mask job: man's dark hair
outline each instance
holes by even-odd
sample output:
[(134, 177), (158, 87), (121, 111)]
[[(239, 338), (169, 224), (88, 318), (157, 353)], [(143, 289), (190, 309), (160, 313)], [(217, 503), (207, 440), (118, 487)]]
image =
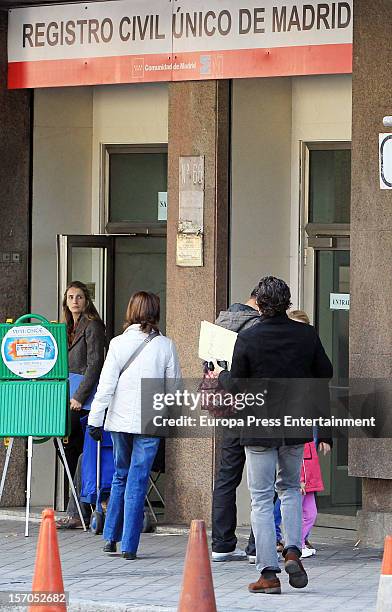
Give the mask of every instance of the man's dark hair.
[(258, 288), (259, 290), (259, 285), (256, 285), (252, 291), (250, 295), (250, 298), (252, 298), (256, 299), (257, 298)]
[(282, 280), (272, 276), (268, 276), (261, 279), (258, 286), (256, 301), (262, 315), (269, 317), (285, 314), (288, 309), (291, 305), (291, 294), (288, 285)]

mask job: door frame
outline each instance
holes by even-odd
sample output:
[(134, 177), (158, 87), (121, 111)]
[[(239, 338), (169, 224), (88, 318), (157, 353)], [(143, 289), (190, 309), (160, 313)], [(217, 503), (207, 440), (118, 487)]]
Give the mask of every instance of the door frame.
[[(300, 308), (305, 310), (309, 315), (312, 324), (316, 325), (317, 299), (317, 276), (316, 261), (317, 253), (321, 251), (350, 251), (350, 224), (337, 223), (325, 224), (309, 222), (309, 202), (310, 150), (328, 150), (351, 149), (351, 141), (317, 141), (315, 142), (300, 142), (300, 192), (299, 249), (300, 255), (299, 278), (299, 300)], [(341, 515), (330, 515), (330, 524), (335, 527), (340, 525)], [(344, 517), (348, 522), (352, 521), (354, 527), (355, 517)], [(334, 496), (331, 487), (331, 498)], [(317, 521), (320, 525), (322, 520)], [(337, 449), (331, 452), (336, 453)]]
[(167, 221), (154, 221), (138, 222), (125, 220), (114, 222), (109, 220), (110, 215), (109, 206), (109, 179), (110, 155), (140, 153), (146, 154), (151, 153), (168, 153), (168, 142), (164, 143), (129, 144), (111, 143), (102, 143), (100, 153), (100, 192), (99, 221), (100, 231), (109, 235), (131, 235), (136, 234), (145, 235), (166, 236), (167, 230)]
[(72, 281), (71, 274), (72, 269), (71, 265), (72, 257), (71, 252), (73, 247), (100, 248), (104, 250), (103, 273), (103, 284), (102, 295), (104, 307), (103, 312), (99, 313), (105, 322), (108, 337), (112, 338), (114, 323), (113, 318), (114, 254), (114, 245), (112, 236), (104, 235), (71, 235), (57, 235), (57, 267), (58, 309), (59, 321), (62, 315), (61, 305), (66, 286)]
[(300, 194), (299, 245), (300, 258), (299, 273), (299, 307), (308, 313), (311, 323), (314, 324), (316, 308), (315, 297), (316, 272), (315, 267), (315, 250), (350, 250), (350, 224), (329, 224), (309, 223), (309, 186), (310, 150), (334, 150), (351, 149), (351, 141), (301, 141), (300, 146)]

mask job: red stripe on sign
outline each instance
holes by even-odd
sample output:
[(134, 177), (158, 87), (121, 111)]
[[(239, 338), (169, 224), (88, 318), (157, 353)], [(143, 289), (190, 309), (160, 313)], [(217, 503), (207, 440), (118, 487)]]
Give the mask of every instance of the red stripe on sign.
[[(46, 60), (30, 62), (20, 62), (10, 63), (8, 67), (8, 89), (54, 87), (80, 85), (91, 85), (148, 82), (165, 81), (172, 81), (171, 57), (164, 55), (147, 55), (145, 56), (133, 56), (105, 57), (59, 60)], [(154, 70), (153, 67), (160, 67)], [(165, 65), (170, 67), (165, 69)]]
[(260, 77), (313, 75), (320, 74), (347, 74), (352, 72), (352, 44), (347, 44), (293, 47), (283, 47), (268, 49), (252, 49), (206, 52), (193, 52), (177, 54), (172, 57), (164, 55), (106, 57), (62, 60), (47, 60), (31, 62), (18, 62), (10, 63), (8, 69), (8, 85), (9, 89), (67, 86), (169, 81), (176, 81)]
[[(283, 47), (267, 49), (251, 49), (236, 51), (218, 51), (214, 52), (177, 54), (174, 65), (183, 65), (183, 69), (173, 70), (173, 81), (206, 79), (263, 77), (286, 76), (295, 76), (325, 74), (350, 74), (352, 70), (352, 44), (308, 46), (296, 47)], [(191, 65), (186, 69), (186, 64)]]

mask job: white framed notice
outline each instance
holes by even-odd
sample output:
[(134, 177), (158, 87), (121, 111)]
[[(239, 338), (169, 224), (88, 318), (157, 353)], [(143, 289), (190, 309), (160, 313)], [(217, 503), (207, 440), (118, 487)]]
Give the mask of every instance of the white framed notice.
[(167, 221), (167, 192), (158, 192), (158, 221)]
[(330, 293), (330, 310), (350, 310), (350, 293)]
[(203, 236), (196, 234), (177, 233), (176, 252), (176, 265), (184, 267), (203, 267)]

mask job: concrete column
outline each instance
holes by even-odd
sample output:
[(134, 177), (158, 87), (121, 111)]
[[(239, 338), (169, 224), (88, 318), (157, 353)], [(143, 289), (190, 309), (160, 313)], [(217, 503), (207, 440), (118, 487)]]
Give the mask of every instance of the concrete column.
[[(4, 322), (7, 317), (16, 318), (28, 311), (29, 298), (30, 236), (30, 110), (31, 91), (7, 91), (7, 13), (0, 10), (0, 187), (0, 321)], [(20, 441), (14, 447), (7, 485), (1, 505), (15, 506), (24, 504), (25, 474), (25, 465), (24, 442)], [(3, 443), (0, 439), (0, 473), (3, 465), (5, 452)]]
[[(230, 85), (227, 80), (169, 84), (168, 226), (167, 249), (167, 333), (177, 344), (184, 377), (201, 378), (201, 362), (198, 357), (198, 340), (200, 321), (204, 319), (214, 321), (217, 311), (227, 308), (229, 175)], [(187, 523), (193, 518), (200, 518), (209, 522), (216, 451), (216, 440), (209, 438), (168, 440), (166, 450), (166, 471), (167, 475), (166, 498), (166, 521), (173, 523)], [(179, 191), (178, 181), (180, 156), (194, 156), (205, 155), (204, 247), (204, 267), (184, 268), (176, 266), (176, 238), (178, 217)]]
[[(392, 114), (392, 72), (390, 68), (392, 63), (392, 31), (391, 8), (389, 0), (354, 0), (353, 126), (352, 163), (351, 259), (350, 364), (351, 377), (372, 378), (392, 378), (392, 310), (390, 305), (392, 292), (392, 191), (381, 190), (379, 183), (378, 134), (385, 131), (382, 124), (383, 116)], [(350, 442), (349, 471), (351, 475), (363, 477), (363, 508), (359, 517), (359, 536), (364, 545), (382, 545), (385, 534), (392, 531), (392, 440), (354, 440)]]

